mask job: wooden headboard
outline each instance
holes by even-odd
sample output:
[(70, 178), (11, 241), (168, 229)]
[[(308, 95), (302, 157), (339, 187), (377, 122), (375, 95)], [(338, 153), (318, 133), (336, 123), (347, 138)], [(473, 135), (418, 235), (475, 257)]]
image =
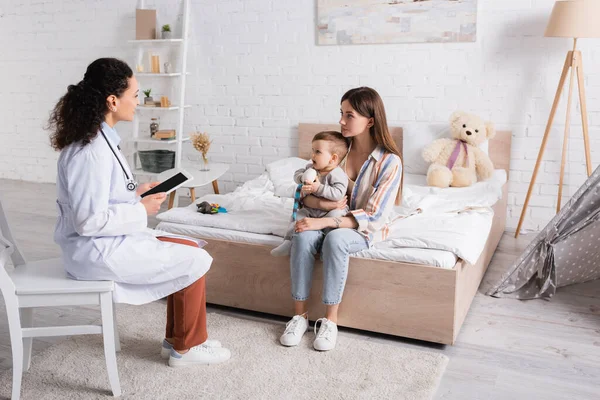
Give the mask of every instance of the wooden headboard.
[(511, 149), (512, 131), (497, 131), (494, 138), (490, 139), (489, 143), (488, 152), (495, 169), (505, 169), (508, 177), (510, 169), (510, 157)]
[[(512, 132), (508, 131), (497, 131), (496, 135), (489, 143), (489, 155), (496, 169), (505, 169), (508, 175), (510, 168), (510, 155)], [(298, 130), (298, 154), (299, 158), (310, 159), (312, 150), (312, 138), (319, 132), (327, 130), (331, 130), (340, 131), (340, 124), (322, 124), (300, 123)], [(403, 149), (403, 129), (400, 127), (390, 127), (390, 132), (402, 154)]]
[[(312, 149), (312, 139), (318, 132), (331, 130), (336, 131), (340, 131), (340, 124), (317, 124), (299, 123), (299, 132), (298, 136), (299, 140), (298, 147), (298, 156), (301, 158), (308, 159), (311, 157)], [(400, 127), (390, 127), (390, 133), (394, 139), (402, 155), (403, 143), (403, 129)]]

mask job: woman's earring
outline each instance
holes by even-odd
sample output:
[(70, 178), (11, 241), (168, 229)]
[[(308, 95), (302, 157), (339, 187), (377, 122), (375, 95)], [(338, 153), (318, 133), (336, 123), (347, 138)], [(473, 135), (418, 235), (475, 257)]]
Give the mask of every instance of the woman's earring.
[(117, 108), (115, 107), (111, 107), (111, 111), (114, 112), (118, 111), (117, 110)]

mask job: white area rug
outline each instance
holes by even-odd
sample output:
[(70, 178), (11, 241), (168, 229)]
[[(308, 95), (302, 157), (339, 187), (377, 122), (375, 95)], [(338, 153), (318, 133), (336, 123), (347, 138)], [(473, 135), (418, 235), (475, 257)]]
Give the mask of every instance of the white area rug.
[[(218, 339), (233, 352), (232, 360), (217, 366), (171, 369), (160, 357), (160, 346), (164, 333), (165, 305), (162, 301), (140, 306), (118, 306), (118, 316), (122, 349), (117, 358), (124, 399), (383, 399), (429, 399), (433, 396), (448, 361), (446, 356), (432, 352), (409, 350), (399, 346), (376, 343), (369, 340), (340, 334), (336, 350), (320, 354), (312, 349), (313, 334), (311, 330), (306, 334), (302, 343), (296, 348), (283, 348), (277, 341), (285, 324), (274, 322), (265, 322), (214, 313), (209, 314), (208, 323), (211, 338)], [(84, 399), (111, 398), (100, 334), (73, 337), (46, 350), (33, 358), (31, 369), (23, 376), (22, 399)], [(0, 374), (0, 397), (9, 398), (12, 379), (12, 369)]]

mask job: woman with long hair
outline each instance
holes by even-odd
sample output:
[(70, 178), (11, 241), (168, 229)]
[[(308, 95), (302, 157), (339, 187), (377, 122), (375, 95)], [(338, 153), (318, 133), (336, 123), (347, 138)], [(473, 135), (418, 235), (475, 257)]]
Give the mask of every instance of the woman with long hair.
[(58, 218), (54, 238), (61, 248), (66, 271), (69, 277), (80, 280), (109, 280), (115, 282), (114, 301), (138, 305), (167, 297), (166, 332), (160, 354), (174, 367), (197, 364), (212, 364), (229, 360), (231, 353), (217, 341), (208, 339), (206, 324), (205, 274), (213, 263), (210, 255), (193, 240), (157, 237), (157, 232), (147, 228), (147, 216), (157, 214), (167, 196), (163, 193), (139, 197), (158, 182), (137, 185), (125, 158), (120, 151), (120, 137), (114, 127), (119, 121), (132, 121), (138, 103), (138, 82), (128, 64), (113, 58), (100, 58), (89, 65), (82, 80), (78, 84), (69, 86), (66, 94), (59, 100), (50, 116), (51, 144), (60, 154), (58, 161), (57, 192)]
[[(291, 268), (292, 296), (294, 301), (295, 315), (287, 324), (280, 341), (284, 346), (296, 346), (308, 328), (308, 318), (306, 305), (310, 292), (315, 256), (319, 251), (323, 262), (323, 280), (322, 301), (326, 307), (325, 317), (317, 320), (321, 325), (312, 346), (317, 350), (324, 351), (334, 349), (337, 339), (338, 308), (341, 302), (348, 272), (349, 255), (365, 249), (387, 237), (391, 213), (395, 203), (399, 204), (401, 200), (402, 166), (401, 155), (388, 129), (383, 101), (376, 90), (366, 87), (348, 90), (342, 97), (340, 122), (342, 135), (351, 141), (350, 148), (342, 165), (349, 179), (347, 198), (338, 203), (309, 195), (302, 201), (306, 206), (327, 211), (345, 207), (347, 201), (351, 212), (343, 217), (305, 218), (297, 222), (292, 240), (290, 264)], [(327, 228), (333, 229), (326, 234), (322, 230)]]

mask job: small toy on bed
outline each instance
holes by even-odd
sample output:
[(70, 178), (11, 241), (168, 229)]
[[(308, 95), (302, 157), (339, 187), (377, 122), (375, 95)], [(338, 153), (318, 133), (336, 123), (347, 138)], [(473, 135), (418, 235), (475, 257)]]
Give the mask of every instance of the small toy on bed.
[(227, 211), (224, 207), (220, 207), (219, 204), (215, 203), (209, 203), (206, 201), (204, 201), (198, 204), (197, 205), (197, 211), (204, 214), (206, 214), (227, 213)]
[(494, 168), (491, 159), (479, 146), (487, 140), (493, 138), (496, 133), (492, 122), (486, 122), (477, 116), (458, 111), (450, 117), (451, 129), (451, 138), (442, 138), (436, 140), (424, 148), (422, 155), (425, 161), (431, 163), (427, 172), (427, 185), (443, 188), (450, 187), (465, 187), (473, 184), (480, 180), (491, 178)]

